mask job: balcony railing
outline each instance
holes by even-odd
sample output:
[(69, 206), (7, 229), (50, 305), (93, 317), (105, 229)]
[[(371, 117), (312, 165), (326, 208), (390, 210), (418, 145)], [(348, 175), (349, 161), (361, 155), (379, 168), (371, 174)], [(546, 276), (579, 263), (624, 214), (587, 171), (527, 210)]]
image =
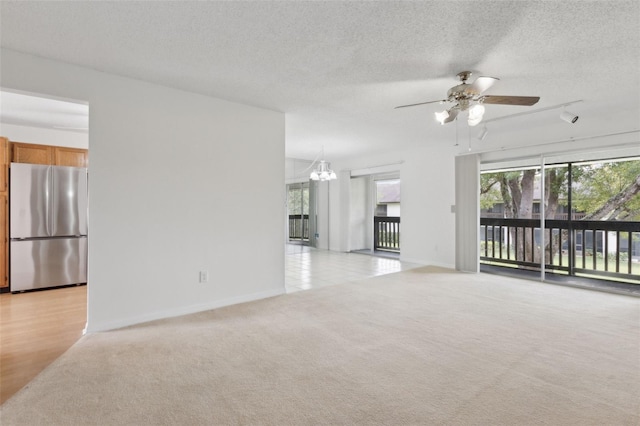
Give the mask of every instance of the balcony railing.
[(527, 219), (481, 218), (481, 259), (482, 263), (499, 264), (530, 269), (540, 269), (540, 257), (544, 255), (545, 271), (575, 275), (589, 275), (640, 283), (640, 222), (572, 220), (545, 220), (544, 248), (539, 247), (542, 241), (539, 220)]
[(289, 240), (309, 241), (309, 214), (302, 215), (298, 214), (299, 215), (289, 215)]
[[(504, 212), (482, 212), (482, 217), (487, 218), (504, 218), (505, 214)], [(572, 215), (572, 220), (581, 220), (586, 214), (582, 212), (574, 212)], [(555, 213), (555, 219), (564, 220), (568, 220), (568, 213)], [(540, 213), (532, 213), (532, 219), (540, 219)]]
[(374, 216), (374, 250), (381, 250), (399, 252), (400, 250), (400, 217), (390, 217)]

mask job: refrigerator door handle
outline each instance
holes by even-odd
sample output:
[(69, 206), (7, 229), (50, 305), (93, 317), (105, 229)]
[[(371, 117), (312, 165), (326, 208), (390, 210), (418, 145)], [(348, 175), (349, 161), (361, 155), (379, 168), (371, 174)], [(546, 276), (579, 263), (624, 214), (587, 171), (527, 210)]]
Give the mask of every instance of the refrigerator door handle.
[(46, 212), (46, 232), (48, 236), (53, 235), (53, 224), (55, 223), (53, 220), (53, 210), (50, 205), (53, 198), (53, 185), (52, 178), (53, 180), (52, 170), (51, 166), (49, 166), (46, 173), (45, 184), (46, 190), (45, 188), (46, 200), (45, 206)]

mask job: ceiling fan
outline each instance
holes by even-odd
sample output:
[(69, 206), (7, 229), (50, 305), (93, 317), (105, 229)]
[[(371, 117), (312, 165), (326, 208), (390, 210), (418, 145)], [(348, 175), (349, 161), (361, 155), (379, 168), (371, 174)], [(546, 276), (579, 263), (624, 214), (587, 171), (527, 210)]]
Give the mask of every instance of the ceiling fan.
[(399, 106), (394, 108), (402, 108), (428, 104), (449, 102), (455, 104), (444, 111), (435, 113), (436, 119), (441, 124), (449, 123), (455, 119), (461, 111), (469, 110), (468, 123), (470, 126), (474, 126), (481, 122), (485, 109), (483, 104), (495, 104), (525, 106), (531, 106), (535, 104), (539, 101), (540, 97), (522, 96), (511, 96), (483, 95), (483, 93), (493, 85), (499, 79), (494, 77), (487, 77), (483, 76), (479, 77), (471, 84), (467, 83), (468, 78), (472, 75), (472, 71), (462, 71), (456, 75), (460, 79), (461, 83), (453, 87), (448, 90), (446, 99)]

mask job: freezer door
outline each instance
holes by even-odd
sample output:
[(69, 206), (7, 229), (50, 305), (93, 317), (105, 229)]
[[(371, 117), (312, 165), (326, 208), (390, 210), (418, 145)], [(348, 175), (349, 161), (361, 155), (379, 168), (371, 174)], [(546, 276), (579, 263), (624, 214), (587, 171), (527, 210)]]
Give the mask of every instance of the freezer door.
[(87, 169), (71, 167), (52, 166), (51, 227), (51, 236), (75, 236), (87, 234)]
[(48, 236), (50, 231), (48, 218), (50, 214), (50, 166), (12, 163), (10, 171), (10, 238), (21, 238), (44, 237)]
[(30, 240), (11, 241), (10, 267), (10, 287), (12, 292), (87, 282), (87, 237), (79, 238), (65, 238)]

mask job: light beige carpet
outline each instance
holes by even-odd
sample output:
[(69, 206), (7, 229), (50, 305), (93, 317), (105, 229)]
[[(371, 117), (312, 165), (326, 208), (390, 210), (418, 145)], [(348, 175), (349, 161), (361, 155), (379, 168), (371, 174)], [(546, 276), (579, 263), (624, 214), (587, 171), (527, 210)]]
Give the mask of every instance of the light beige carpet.
[(356, 282), (313, 290), (85, 337), (2, 407), (0, 421), (3, 426), (16, 425), (330, 425), (640, 425), (640, 299), (493, 276), (461, 274), (436, 268), (421, 268)]

